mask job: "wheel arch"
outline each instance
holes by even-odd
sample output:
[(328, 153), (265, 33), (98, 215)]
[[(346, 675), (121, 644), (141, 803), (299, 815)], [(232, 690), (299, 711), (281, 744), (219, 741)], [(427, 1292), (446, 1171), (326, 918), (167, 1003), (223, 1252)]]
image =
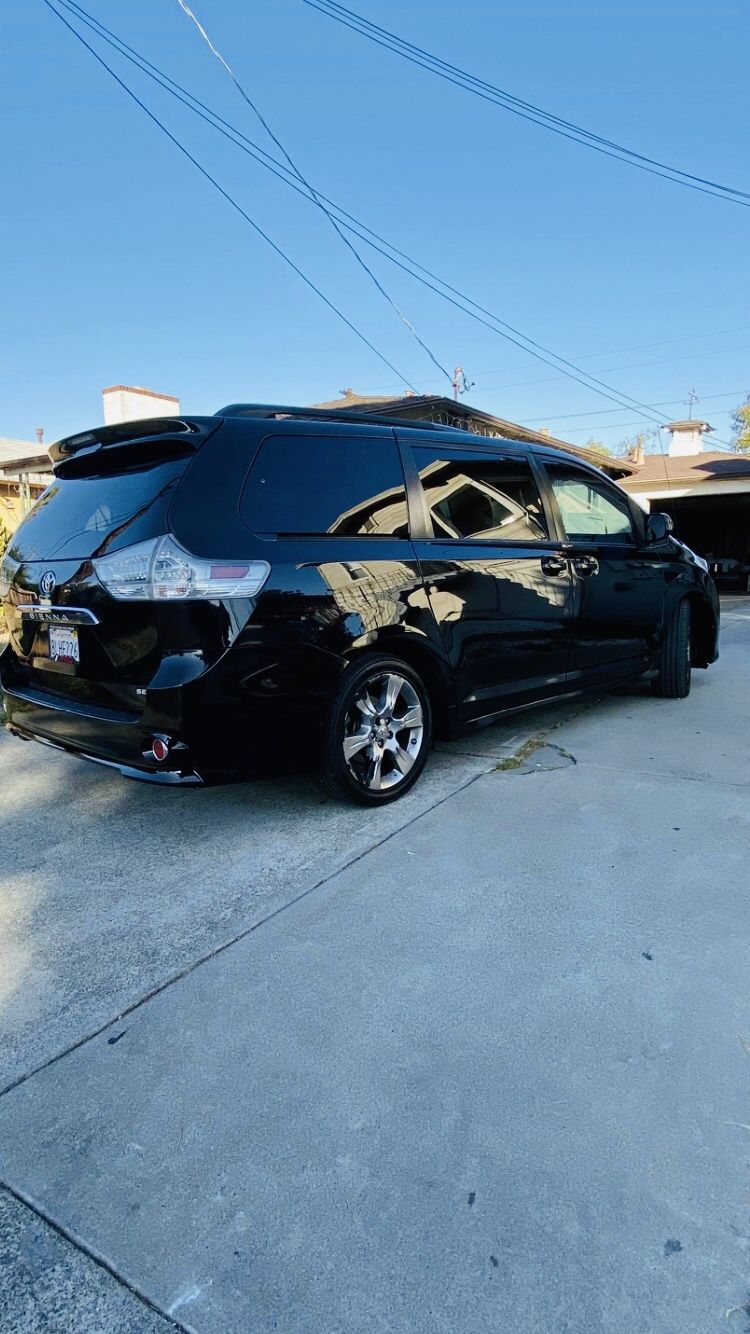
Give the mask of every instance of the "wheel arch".
[(442, 738), (453, 735), (455, 723), (455, 708), (450, 687), (450, 678), (447, 665), (436, 650), (423, 635), (412, 633), (390, 633), (386, 631), (357, 642), (347, 654), (347, 662), (352, 663), (366, 655), (374, 652), (386, 654), (399, 658), (416, 671), (423, 681), (429, 694), (433, 715), (434, 734)]
[(691, 624), (691, 661), (693, 666), (700, 668), (709, 666), (716, 658), (717, 621), (713, 610), (705, 599), (698, 591), (686, 593), (685, 600), (690, 604)]

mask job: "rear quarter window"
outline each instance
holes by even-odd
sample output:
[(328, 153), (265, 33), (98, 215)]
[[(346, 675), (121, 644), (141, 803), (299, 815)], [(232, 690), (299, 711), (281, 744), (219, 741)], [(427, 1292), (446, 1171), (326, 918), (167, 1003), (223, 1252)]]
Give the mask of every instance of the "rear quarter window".
[(256, 534), (408, 537), (408, 518), (404, 478), (398, 448), (394, 439), (359, 436), (331, 437), (306, 434), (298, 436), (271, 435), (263, 441), (253, 463), (241, 494), (240, 511), (245, 524)]

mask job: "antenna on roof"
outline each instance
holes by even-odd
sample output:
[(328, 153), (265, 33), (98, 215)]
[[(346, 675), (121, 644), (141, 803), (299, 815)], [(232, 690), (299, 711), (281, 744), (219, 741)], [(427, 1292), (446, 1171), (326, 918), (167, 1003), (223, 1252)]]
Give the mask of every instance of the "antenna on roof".
[(692, 420), (692, 415), (693, 405), (699, 401), (699, 397), (693, 387), (690, 392), (686, 401), (689, 407), (688, 420)]
[(454, 369), (453, 377), (451, 381), (454, 393), (454, 400), (458, 400), (459, 394), (467, 393), (474, 385), (474, 382), (470, 382), (464, 372), (462, 367), (459, 366)]

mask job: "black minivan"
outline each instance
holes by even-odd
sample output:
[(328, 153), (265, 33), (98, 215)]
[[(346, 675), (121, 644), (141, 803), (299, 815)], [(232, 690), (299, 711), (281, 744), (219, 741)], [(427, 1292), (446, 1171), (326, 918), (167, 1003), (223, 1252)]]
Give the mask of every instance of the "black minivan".
[(461, 430), (349, 412), (233, 404), (212, 417), (165, 418), (97, 428), (53, 444), (54, 478), (16, 533), (0, 567), (0, 591), (10, 636), (0, 667), (9, 730), (155, 782), (199, 783), (312, 762), (334, 794), (379, 805), (406, 793), (424, 768), (435, 734), (454, 736), (509, 711), (586, 689), (648, 677), (659, 695), (678, 699), (689, 694), (692, 667), (708, 667), (718, 656), (719, 603), (706, 563), (673, 538), (667, 515), (647, 515), (601, 471), (553, 447), (471, 435)]

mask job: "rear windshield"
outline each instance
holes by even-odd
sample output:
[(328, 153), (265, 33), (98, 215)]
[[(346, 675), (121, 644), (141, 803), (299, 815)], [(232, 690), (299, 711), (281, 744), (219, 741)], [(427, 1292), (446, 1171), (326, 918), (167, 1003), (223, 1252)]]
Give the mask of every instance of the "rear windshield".
[[(190, 452), (182, 452), (176, 457), (161, 457), (145, 465), (141, 456), (136, 466), (117, 449), (118, 462), (123, 471), (111, 472), (112, 458), (89, 462), (87, 475), (57, 475), (41, 496), (16, 534), (9, 554), (18, 560), (92, 557), (114, 547), (124, 546), (159, 535), (167, 530), (166, 517), (170, 500), (190, 458)], [(73, 470), (73, 460), (63, 468)], [(100, 471), (90, 475), (96, 465)], [(82, 460), (78, 472), (84, 470)]]

